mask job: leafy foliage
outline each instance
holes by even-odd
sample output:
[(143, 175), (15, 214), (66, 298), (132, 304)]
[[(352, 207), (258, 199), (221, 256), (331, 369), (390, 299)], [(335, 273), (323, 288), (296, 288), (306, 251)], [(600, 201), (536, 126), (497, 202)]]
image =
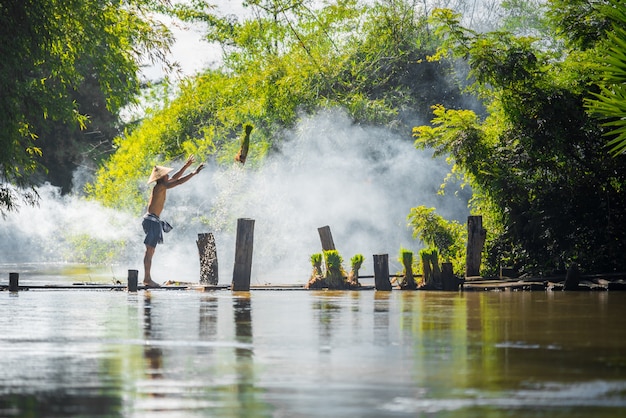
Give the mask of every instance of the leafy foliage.
[(115, 114), (122, 106), (132, 100), (141, 85), (137, 73), (141, 60), (146, 57), (156, 59), (162, 58), (171, 41), (167, 30), (147, 17), (152, 1), (136, 0), (120, 2), (93, 0), (10, 0), (0, 3), (0, 33), (3, 41), (0, 45), (0, 115), (0, 146), (4, 152), (0, 156), (0, 212), (14, 210), (21, 200), (33, 204), (36, 200), (32, 175), (39, 170), (45, 170), (41, 163), (43, 146), (37, 141), (41, 136), (57, 134), (51, 128), (43, 128), (50, 123), (72, 124), (84, 129), (89, 123), (89, 115), (84, 112), (90, 103), (76, 101), (87, 78), (97, 80), (99, 90), (109, 111)]
[(441, 255), (445, 262), (451, 262), (455, 271), (460, 272), (464, 270), (465, 252), (465, 244), (467, 240), (467, 231), (462, 225), (455, 221), (448, 221), (439, 215), (435, 213), (435, 208), (426, 208), (425, 206), (413, 207), (408, 216), (409, 224), (413, 229), (413, 237), (419, 239), (429, 247), (428, 251), (437, 250)]
[(460, 98), (460, 89), (447, 77), (448, 61), (430, 62), (425, 57), (433, 52), (435, 43), (424, 15), (418, 15), (409, 1), (382, 2), (363, 10), (355, 0), (338, 0), (313, 11), (310, 2), (260, 1), (247, 2), (255, 17), (242, 22), (213, 16), (209, 7), (191, 9), (181, 6), (176, 9), (179, 17), (203, 21), (209, 24), (208, 39), (220, 42), (225, 53), (224, 66), (182, 83), (179, 94), (166, 108), (153, 112), (134, 129), (116, 140), (117, 152), (99, 169), (96, 180), (88, 189), (90, 194), (107, 205), (141, 212), (144, 192), (140, 186), (149, 168), (156, 162), (165, 163), (192, 151), (202, 159), (213, 157), (219, 163), (231, 163), (238, 149), (241, 127), (248, 123), (256, 127), (250, 138), (249, 162), (252, 167), (261, 163), (265, 155), (282, 141), (284, 129), (293, 126), (301, 115), (323, 108), (344, 107), (358, 123), (384, 124), (394, 129), (409, 130), (408, 117), (429, 115), (429, 104), (437, 98), (441, 103), (453, 103)]
[(358, 270), (361, 268), (362, 264), (364, 261), (364, 256), (361, 254), (355, 254), (351, 259), (351, 268), (354, 270)]
[(610, 0), (610, 6), (603, 9), (606, 14), (613, 22), (613, 30), (609, 33), (606, 43), (602, 44), (599, 49), (602, 65), (602, 79), (600, 83), (600, 91), (594, 94), (595, 99), (588, 99), (587, 104), (588, 108), (592, 114), (604, 120), (604, 125), (611, 130), (605, 134), (613, 138), (607, 144), (612, 155), (626, 154), (626, 40), (626, 9), (620, 1)]
[[(487, 101), (488, 114), (483, 120), (472, 112), (435, 107), (433, 126), (417, 127), (414, 131), (417, 147), (434, 146), (437, 153), (448, 153), (455, 166), (466, 178), (474, 191), (473, 211), (487, 217), (489, 264), (487, 268), (493, 272), (502, 263), (521, 266), (534, 271), (557, 268), (564, 263), (576, 261), (590, 270), (611, 270), (623, 264), (626, 242), (622, 225), (626, 217), (625, 194), (626, 174), (624, 162), (610, 158), (604, 150), (601, 127), (585, 113), (584, 98), (597, 78), (591, 52), (574, 51), (556, 60), (558, 54), (535, 47), (532, 39), (515, 37), (509, 34), (493, 33), (478, 34), (460, 26), (458, 17), (448, 11), (436, 13), (440, 33), (446, 33), (443, 53), (465, 60), (469, 65), (473, 79), (472, 89)], [(588, 41), (603, 38), (599, 32), (595, 38), (586, 37), (585, 47), (590, 48)]]

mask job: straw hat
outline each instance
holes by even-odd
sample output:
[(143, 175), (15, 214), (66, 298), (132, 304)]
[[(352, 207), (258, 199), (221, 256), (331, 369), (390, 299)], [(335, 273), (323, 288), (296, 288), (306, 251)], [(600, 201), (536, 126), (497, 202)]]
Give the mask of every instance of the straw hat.
[(154, 181), (158, 181), (161, 178), (166, 175), (174, 169), (172, 168), (160, 166), (154, 166), (153, 170), (151, 174), (147, 183), (149, 184), (150, 183)]

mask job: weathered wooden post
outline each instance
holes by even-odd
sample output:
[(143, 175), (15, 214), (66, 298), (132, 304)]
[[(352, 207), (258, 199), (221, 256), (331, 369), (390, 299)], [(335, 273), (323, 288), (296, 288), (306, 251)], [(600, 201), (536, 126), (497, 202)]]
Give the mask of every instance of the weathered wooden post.
[(374, 267), (375, 289), (382, 291), (391, 291), (392, 289), (391, 283), (389, 277), (388, 254), (381, 254), (377, 255), (373, 255)]
[(571, 291), (572, 290), (579, 290), (580, 274), (577, 263), (573, 263), (568, 269), (566, 274), (566, 278), (564, 284), (563, 290)]
[(196, 241), (199, 253), (200, 261), (200, 284), (218, 285), (218, 262), (215, 241), (214, 237), (212, 233), (199, 233), (197, 241)]
[(128, 292), (137, 292), (138, 288), (138, 270), (130, 269), (128, 271), (127, 284), (127, 288)]
[(323, 251), (336, 250), (331, 231), (329, 226), (324, 226), (317, 229), (320, 237), (321, 242)]
[(9, 273), (9, 291), (12, 292), (18, 292), (19, 290), (19, 273), (18, 273), (12, 272), (14, 273)]
[(457, 291), (459, 287), (459, 283), (456, 277), (453, 272), (453, 267), (452, 263), (444, 262), (442, 264), (442, 268), (441, 272), (442, 276), (442, 290), (447, 291)]
[(486, 231), (482, 227), (482, 216), (469, 216), (467, 221), (468, 229), (468, 236), (466, 252), (466, 266), (465, 277), (475, 277), (480, 275), (480, 268), (482, 252), (486, 238)]
[(253, 249), (254, 219), (247, 219), (241, 218), (237, 220), (237, 231), (236, 242), (235, 259), (232, 284), (232, 291), (250, 291), (250, 286), (251, 270)]

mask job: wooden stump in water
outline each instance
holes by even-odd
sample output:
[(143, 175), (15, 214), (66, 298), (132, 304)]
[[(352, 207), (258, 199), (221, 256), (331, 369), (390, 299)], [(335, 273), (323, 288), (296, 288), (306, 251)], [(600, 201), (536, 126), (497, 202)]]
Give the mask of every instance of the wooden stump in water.
[(9, 291), (11, 292), (15, 292), (19, 291), (19, 273), (9, 273)]
[(324, 226), (317, 229), (320, 237), (321, 242), (323, 251), (329, 251), (336, 250), (331, 231), (329, 226)]
[(391, 283), (389, 277), (388, 254), (382, 254), (378, 255), (373, 255), (374, 263), (375, 289), (382, 291), (391, 291), (392, 289)]
[(137, 292), (138, 288), (138, 270), (130, 269), (128, 271), (127, 284), (127, 288), (128, 292)]
[(236, 248), (235, 255), (235, 260), (233, 273), (232, 288), (233, 291), (250, 291), (251, 270), (253, 249), (254, 227), (254, 219), (245, 219), (239, 218), (237, 224)]
[(212, 233), (199, 233), (197, 241), (196, 241), (199, 253), (200, 263), (200, 284), (217, 285), (218, 283), (218, 262), (215, 241), (214, 237)]
[(467, 221), (468, 231), (468, 238), (466, 252), (466, 268), (465, 277), (480, 276), (480, 269), (482, 252), (486, 238), (486, 230), (482, 228), (482, 216), (469, 216)]
[(441, 273), (442, 281), (442, 290), (447, 291), (458, 291), (461, 281), (454, 275), (452, 263), (442, 263), (442, 269)]
[(577, 264), (573, 263), (567, 270), (566, 277), (564, 285), (563, 290), (569, 291), (574, 290), (579, 290), (580, 278), (580, 273)]

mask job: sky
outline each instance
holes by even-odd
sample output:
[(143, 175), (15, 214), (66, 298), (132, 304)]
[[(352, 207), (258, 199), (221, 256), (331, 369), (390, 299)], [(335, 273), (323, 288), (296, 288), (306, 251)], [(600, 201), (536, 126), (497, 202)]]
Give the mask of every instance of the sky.
[[(191, 76), (219, 62), (221, 54), (220, 48), (202, 40), (203, 29), (201, 24), (181, 24), (180, 22), (173, 24), (171, 19), (165, 18), (163, 20), (172, 30), (176, 39), (169, 55), (170, 59), (179, 63), (181, 68), (180, 77)], [(416, 7), (426, 7), (429, 11), (436, 7), (449, 7), (462, 12), (464, 18), (463, 22), (475, 29), (480, 29), (476, 26), (490, 26), (498, 16), (497, 12), (498, 8), (493, 6), (499, 2), (495, 0), (476, 0), (472, 1), (456, 0), (428, 0), (416, 2)], [(250, 9), (243, 6), (243, 0), (212, 0), (211, 3), (215, 5), (215, 12), (218, 16), (235, 15), (241, 19), (250, 14)], [(159, 66), (148, 66), (143, 72), (145, 77), (150, 80), (158, 80), (165, 75)], [(374, 0), (362, 0), (363, 3), (374, 3)], [(180, 0), (181, 3), (187, 0)]]
[[(172, 19), (163, 16), (162, 21), (168, 25), (173, 33), (176, 40), (170, 51), (168, 58), (179, 63), (181, 70), (180, 77), (191, 76), (199, 72), (220, 62), (221, 52), (220, 48), (203, 40), (203, 27), (201, 23), (193, 24), (187, 24), (179, 22), (174, 23)], [(249, 13), (248, 9), (244, 8), (241, 0), (213, 0), (212, 3), (216, 6), (215, 13), (220, 16), (235, 14), (240, 17)], [(158, 65), (150, 65), (143, 70), (143, 75), (150, 80), (157, 80), (164, 77), (165, 74)]]

